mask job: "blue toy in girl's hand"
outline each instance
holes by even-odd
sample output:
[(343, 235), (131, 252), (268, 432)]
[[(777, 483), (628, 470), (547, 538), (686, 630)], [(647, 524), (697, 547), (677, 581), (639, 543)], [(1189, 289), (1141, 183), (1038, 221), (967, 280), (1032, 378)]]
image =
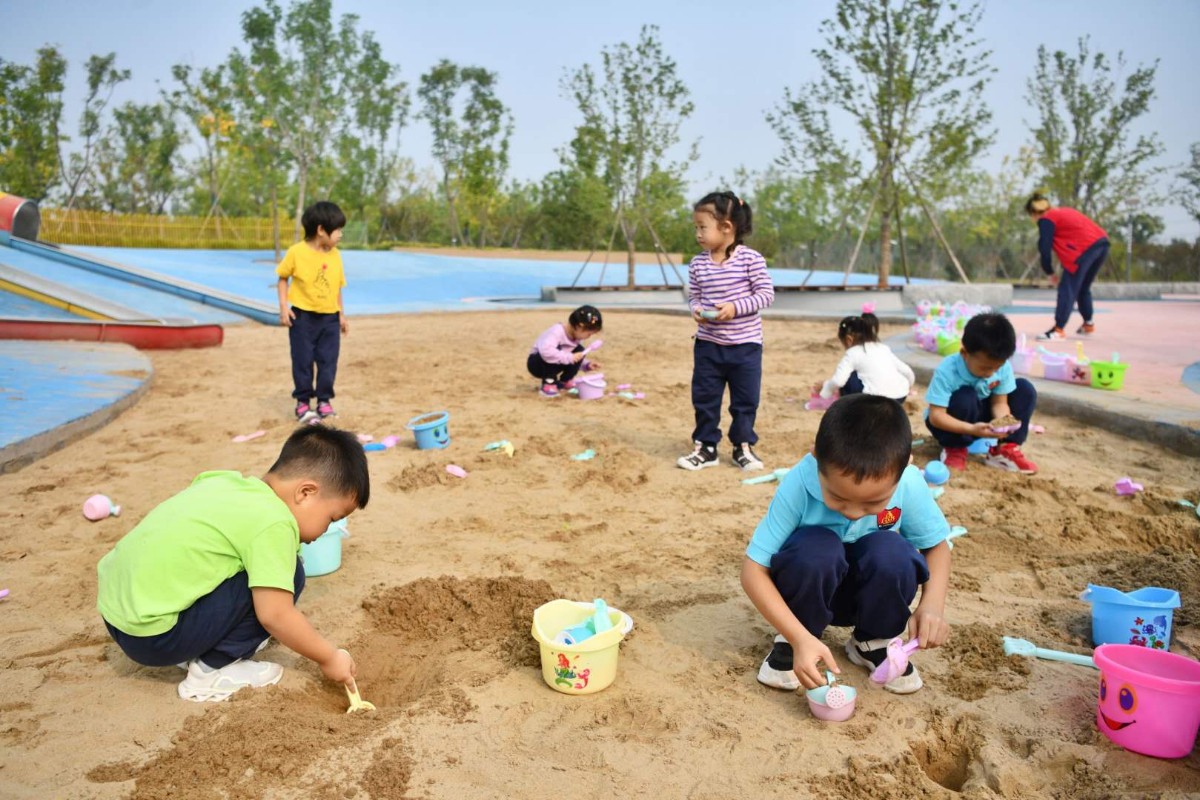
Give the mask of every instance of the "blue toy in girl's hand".
[(716, 319), (719, 313), (717, 310), (704, 310), (699, 313), (705, 319), (712, 320)]

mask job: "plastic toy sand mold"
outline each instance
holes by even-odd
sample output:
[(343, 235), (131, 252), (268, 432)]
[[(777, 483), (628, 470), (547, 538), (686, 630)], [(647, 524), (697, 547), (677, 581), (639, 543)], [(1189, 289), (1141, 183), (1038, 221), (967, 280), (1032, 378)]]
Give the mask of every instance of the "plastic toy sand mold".
[(355, 680), (351, 679), (350, 683), (344, 685), (346, 690), (349, 702), (349, 707), (346, 713), (353, 713), (357, 711), (372, 711), (376, 710), (376, 706), (370, 702), (362, 700), (357, 688)]

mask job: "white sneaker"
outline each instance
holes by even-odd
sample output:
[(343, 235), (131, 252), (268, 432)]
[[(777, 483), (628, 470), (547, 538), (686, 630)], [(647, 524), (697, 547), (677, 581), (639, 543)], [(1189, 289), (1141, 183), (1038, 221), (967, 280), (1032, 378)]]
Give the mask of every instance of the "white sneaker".
[(177, 686), (180, 698), (197, 702), (211, 701), (216, 702), (225, 700), (242, 688), (259, 688), (279, 683), (284, 669), (276, 663), (245, 660), (237, 661), (218, 669), (209, 668), (197, 659), (189, 662), (187, 677)]
[(772, 649), (761, 665), (757, 676), (757, 680), (767, 686), (788, 691), (794, 691), (800, 687), (801, 683), (793, 669), (793, 648), (782, 635), (776, 635)]
[[(259, 644), (255, 650), (256, 655), (268, 646), (271, 641), (271, 637), (269, 637)], [(186, 672), (189, 670), (190, 662), (181, 662), (174, 665)]]
[[(871, 673), (886, 659), (888, 639), (879, 639), (859, 642), (852, 636), (846, 641), (845, 650), (850, 661), (855, 664), (867, 668)], [(883, 689), (898, 694), (912, 694), (923, 687), (923, 682), (914, 664), (910, 661), (904, 674), (884, 684)]]

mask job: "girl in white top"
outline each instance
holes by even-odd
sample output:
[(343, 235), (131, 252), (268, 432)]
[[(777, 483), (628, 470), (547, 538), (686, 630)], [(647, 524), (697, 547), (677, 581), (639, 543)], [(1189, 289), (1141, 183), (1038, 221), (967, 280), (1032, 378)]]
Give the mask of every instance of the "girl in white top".
[(878, 319), (873, 313), (865, 313), (860, 316), (845, 317), (839, 324), (837, 336), (846, 350), (832, 377), (821, 386), (820, 393), (821, 398), (830, 398), (839, 388), (842, 396), (858, 393), (888, 397), (903, 404), (916, 378), (910, 367), (893, 354), (890, 348), (878, 340)]

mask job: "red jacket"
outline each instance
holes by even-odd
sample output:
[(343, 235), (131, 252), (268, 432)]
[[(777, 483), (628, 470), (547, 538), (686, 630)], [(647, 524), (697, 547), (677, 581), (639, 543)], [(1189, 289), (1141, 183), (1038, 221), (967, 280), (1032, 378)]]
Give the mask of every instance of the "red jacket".
[(1074, 273), (1077, 269), (1077, 260), (1085, 251), (1099, 240), (1107, 238), (1106, 232), (1088, 217), (1075, 209), (1064, 207), (1057, 207), (1046, 210), (1040, 219), (1050, 221), (1053, 226), (1052, 248), (1067, 272)]

